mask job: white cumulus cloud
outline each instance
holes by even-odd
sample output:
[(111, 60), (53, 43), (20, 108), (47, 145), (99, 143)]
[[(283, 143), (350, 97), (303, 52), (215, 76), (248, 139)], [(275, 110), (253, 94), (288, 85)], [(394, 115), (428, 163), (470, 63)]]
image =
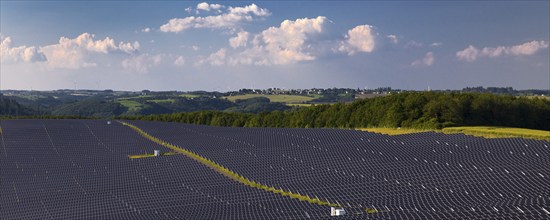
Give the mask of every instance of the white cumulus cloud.
[(252, 46), (243, 51), (234, 58), (231, 59), (230, 63), (235, 64), (252, 64), (261, 65), (284, 64), (293, 63), (301, 61), (307, 61), (316, 59), (315, 55), (311, 54), (311, 38), (323, 32), (324, 26), (327, 21), (326, 17), (319, 16), (315, 18), (303, 18), (292, 21), (288, 20), (283, 21), (279, 27), (270, 27), (254, 37), (252, 41)]
[(242, 31), (236, 34), (238, 35), (234, 37), (229, 39), (230, 46), (233, 48), (241, 47), (242, 46), (246, 46), (249, 37), (249, 33), (245, 31)]
[(549, 46), (548, 42), (542, 41), (532, 41), (520, 45), (516, 45), (508, 48), (505, 50), (507, 54), (514, 55), (531, 55), (535, 54), (538, 50), (548, 48)]
[(271, 14), (267, 9), (261, 8), (254, 4), (249, 5), (244, 7), (229, 7), (229, 13), (232, 14), (238, 14), (242, 15), (253, 14), (261, 17), (268, 16)]
[(205, 61), (210, 64), (215, 66), (219, 66), (225, 64), (226, 60), (226, 50), (224, 47), (216, 52), (209, 55), (209, 56)]
[(132, 43), (128, 42), (126, 43), (120, 42), (118, 47), (118, 51), (125, 52), (123, 53), (131, 54), (139, 50), (140, 46), (140, 43), (136, 41), (137, 42)]
[(359, 25), (348, 31), (347, 35), (345, 36), (346, 40), (342, 41), (338, 49), (340, 51), (348, 54), (349, 55), (353, 55), (358, 52), (363, 52), (368, 53), (374, 51), (375, 41), (375, 34), (372, 26), (368, 25)]
[(33, 46), (29, 47), (25, 46), (13, 47), (11, 46), (12, 42), (11, 37), (6, 37), (0, 36), (0, 61), (4, 63), (8, 63), (9, 62), (13, 63), (20, 62), (28, 62), (45, 61), (45, 57), (43, 53), (40, 52), (37, 48)]
[(213, 10), (219, 10), (225, 6), (218, 4), (209, 4), (205, 2), (203, 2), (198, 4), (197, 5), (196, 7), (197, 9), (198, 10), (208, 11)]
[[(275, 65), (295, 63), (301, 61), (308, 61), (316, 59), (316, 55), (311, 52), (315, 50), (312, 44), (319, 43), (312, 39), (324, 31), (324, 26), (327, 20), (324, 16), (319, 16), (315, 18), (304, 18), (293, 20), (285, 20), (277, 27), (271, 27), (251, 37), (249, 33), (242, 31), (238, 33), (235, 37), (229, 39), (229, 43), (233, 50), (229, 50), (223, 48), (205, 58), (200, 59), (198, 64), (225, 65), (223, 64), (236, 65), (240, 64), (251, 65)], [(246, 9), (250, 11), (255, 9)]]
[(414, 67), (428, 66), (432, 66), (434, 64), (435, 60), (433, 53), (434, 52), (428, 52), (422, 59), (416, 60), (411, 63), (411, 66)]
[(471, 62), (476, 60), (478, 55), (479, 55), (479, 50), (473, 46), (471, 45), (468, 46), (468, 47), (461, 51), (456, 52), (456, 56), (458, 59), (467, 61)]
[[(268, 16), (271, 14), (267, 9), (261, 8), (254, 4), (243, 7), (230, 7), (221, 14), (201, 17), (202, 16), (191, 16), (183, 18), (175, 18), (171, 19), (165, 24), (160, 27), (161, 32), (171, 32), (178, 33), (193, 28), (227, 29), (233, 30), (239, 27), (244, 22), (252, 22), (255, 18)], [(226, 6), (204, 3), (198, 3), (197, 8), (201, 10), (212, 9), (222, 10)]]
[(488, 57), (493, 58), (502, 56), (506, 55), (511, 56), (520, 56), (531, 55), (535, 54), (539, 50), (548, 48), (549, 46), (548, 42), (542, 41), (531, 41), (519, 45), (509, 46), (487, 47), (480, 49), (470, 45), (463, 50), (456, 52), (456, 57), (460, 60), (471, 62), (475, 61), (480, 57)]
[(61, 68), (76, 69), (84, 67), (92, 67), (98, 65), (88, 59), (90, 54), (108, 54), (112, 52), (120, 52), (128, 54), (131, 54), (139, 50), (140, 45), (137, 41), (133, 43), (127, 43), (121, 42), (117, 45), (114, 40), (108, 37), (102, 40), (94, 40), (95, 35), (87, 33), (84, 33), (73, 39), (61, 37), (58, 44), (48, 45), (40, 48), (40, 52), (44, 54), (47, 60), (48, 66), (56, 68)]

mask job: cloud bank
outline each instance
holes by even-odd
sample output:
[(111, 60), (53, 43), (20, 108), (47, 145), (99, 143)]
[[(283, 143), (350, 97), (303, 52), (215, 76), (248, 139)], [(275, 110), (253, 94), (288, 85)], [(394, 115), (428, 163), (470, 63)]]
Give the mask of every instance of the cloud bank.
[(49, 45), (40, 48), (40, 52), (44, 54), (47, 59), (48, 66), (55, 68), (77, 69), (85, 67), (92, 67), (98, 65), (90, 60), (90, 55), (97, 54), (109, 54), (114, 52), (117, 53), (132, 54), (138, 51), (140, 47), (139, 42), (130, 43), (120, 42), (117, 45), (113, 39), (108, 37), (102, 40), (95, 40), (95, 34), (84, 33), (74, 38), (61, 37), (58, 44)]
[(303, 61), (308, 61), (316, 59), (315, 55), (311, 53), (312, 38), (324, 31), (324, 27), (327, 21), (326, 17), (320, 16), (314, 18), (302, 18), (294, 20), (285, 20), (277, 27), (271, 27), (254, 36), (251, 47), (249, 47), (229, 60), (229, 64), (250, 64), (261, 65), (288, 64)]
[(160, 26), (160, 31), (177, 33), (194, 28), (223, 29), (236, 30), (244, 23), (253, 21), (258, 18), (269, 16), (271, 13), (267, 9), (258, 7), (257, 5), (253, 4), (243, 7), (228, 7), (217, 4), (209, 4), (205, 2), (197, 4), (197, 12), (215, 10), (222, 14), (205, 16), (191, 16), (183, 18), (176, 18), (170, 19), (167, 23)]
[(46, 57), (37, 48), (33, 46), (29, 47), (26, 46), (12, 47), (12, 41), (11, 37), (3, 37), (3, 35), (0, 39), (0, 58), (1, 62), (6, 63), (29, 62), (45, 61)]
[(219, 66), (224, 64), (235, 65), (282, 65), (315, 60), (320, 55), (327, 52), (322, 47), (334, 47), (333, 51), (340, 53), (345, 53), (351, 56), (360, 53), (369, 53), (374, 50), (376, 33), (371, 25), (360, 25), (349, 30), (343, 39), (334, 39), (323, 42), (319, 41), (319, 36), (327, 31), (326, 24), (330, 22), (325, 16), (319, 16), (312, 18), (299, 18), (295, 20), (284, 20), (277, 26), (270, 27), (256, 34), (250, 33), (242, 29), (243, 24), (271, 15), (270, 11), (253, 4), (241, 7), (235, 7), (202, 2), (196, 5), (195, 9), (191, 8), (185, 9), (189, 13), (193, 11), (198, 14), (214, 11), (219, 14), (203, 16), (191, 16), (183, 18), (175, 18), (171, 19), (160, 27), (160, 31), (178, 33), (190, 29), (202, 28), (228, 30), (235, 35), (228, 39), (229, 47), (220, 49), (206, 56), (199, 57), (197, 65), (208, 64)]
[[(254, 35), (245, 31), (241, 31), (235, 36), (229, 39), (229, 49), (223, 48), (199, 60), (198, 65), (209, 64), (217, 66), (226, 64), (231, 65), (285, 65), (316, 60), (320, 56), (327, 55), (332, 52), (337, 54), (344, 53), (350, 56), (360, 53), (369, 53), (373, 51), (375, 46), (375, 33), (372, 26), (368, 25), (360, 25), (348, 30), (343, 39), (325, 39), (321, 37), (328, 32), (327, 25), (330, 21), (325, 16), (319, 16), (314, 18), (301, 18), (294, 20), (285, 20), (278, 26), (270, 27)], [(328, 47), (333, 47), (333, 49), (323, 50)]]
[(536, 53), (537, 51), (548, 48), (549, 46), (548, 42), (542, 41), (530, 41), (522, 44), (511, 46), (485, 47), (480, 49), (470, 45), (463, 50), (456, 52), (457, 59), (469, 62), (477, 61), (476, 60), (481, 57), (486, 57), (493, 58), (500, 57), (505, 55), (510, 56), (521, 56), (532, 55)]
[(242, 46), (246, 46), (249, 37), (249, 33), (245, 31), (242, 31), (236, 34), (238, 35), (234, 37), (229, 39), (230, 46), (233, 48), (237, 48)]
[(61, 37), (57, 44), (48, 45), (40, 47), (28, 46), (11, 47), (12, 41), (10, 37), (3, 37), (0, 45), (1, 53), (1, 59), (2, 63), (31, 62), (46, 62), (47, 67), (54, 68), (77, 69), (98, 66), (93, 60), (94, 55), (122, 54), (131, 55), (137, 53), (140, 47), (139, 42), (120, 42), (116, 43), (114, 39), (108, 37), (96, 40), (94, 34), (84, 33), (74, 38)]

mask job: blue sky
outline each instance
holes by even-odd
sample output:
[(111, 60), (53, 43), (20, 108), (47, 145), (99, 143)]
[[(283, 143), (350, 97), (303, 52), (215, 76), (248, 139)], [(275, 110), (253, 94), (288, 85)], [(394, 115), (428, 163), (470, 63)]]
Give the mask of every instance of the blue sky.
[(330, 87), (371, 88), (390, 86), (394, 88), (424, 90), (429, 86), (433, 89), (458, 89), (469, 86), (511, 86), (518, 89), (548, 89), (550, 85), (550, 14), (550, 1), (441, 1), (386, 2), (380, 1), (235, 1), (211, 2), (171, 1), (5, 1), (0, 2), (1, 62), (1, 88), (46, 90), (66, 88), (131, 90), (214, 90), (223, 91), (244, 88), (326, 88)]

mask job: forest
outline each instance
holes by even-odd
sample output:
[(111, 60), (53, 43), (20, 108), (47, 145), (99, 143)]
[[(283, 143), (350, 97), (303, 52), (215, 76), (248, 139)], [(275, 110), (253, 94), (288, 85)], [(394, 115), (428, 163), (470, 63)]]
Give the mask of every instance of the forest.
[(21, 105), (16, 101), (15, 100), (6, 98), (0, 92), (0, 116), (5, 115), (32, 115), (37, 113), (36, 111), (30, 108)]
[(433, 92), (404, 92), (386, 96), (359, 100), (349, 103), (339, 103), (327, 105), (318, 105), (290, 110), (265, 112), (255, 114), (247, 113), (212, 111), (203, 111), (155, 115), (133, 116), (119, 116), (118, 119), (165, 121), (217, 126), (248, 127), (290, 127), (313, 128), (355, 128), (378, 127), (397, 127), (427, 129), (440, 129), (445, 127), (482, 125), (487, 126), (502, 126), (550, 130), (550, 100), (545, 98), (519, 97), (508, 95), (498, 95), (487, 93)]

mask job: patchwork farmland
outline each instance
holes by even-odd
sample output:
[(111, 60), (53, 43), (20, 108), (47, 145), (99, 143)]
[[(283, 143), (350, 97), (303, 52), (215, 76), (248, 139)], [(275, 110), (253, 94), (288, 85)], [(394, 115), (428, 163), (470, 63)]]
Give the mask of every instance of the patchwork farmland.
[[(392, 136), (362, 131), (333, 129), (247, 128), (213, 127), (176, 123), (133, 121), (79, 120), (1, 120), (0, 171), (0, 219), (65, 219), (69, 218), (120, 219), (318, 219), (331, 218), (331, 206), (345, 209), (346, 214), (335, 218), (395, 219), (550, 219), (550, 142), (546, 141), (512, 138), (488, 139), (460, 134), (447, 134), (428, 132)], [(161, 150), (160, 156), (138, 156), (152, 154), (156, 150)]]

